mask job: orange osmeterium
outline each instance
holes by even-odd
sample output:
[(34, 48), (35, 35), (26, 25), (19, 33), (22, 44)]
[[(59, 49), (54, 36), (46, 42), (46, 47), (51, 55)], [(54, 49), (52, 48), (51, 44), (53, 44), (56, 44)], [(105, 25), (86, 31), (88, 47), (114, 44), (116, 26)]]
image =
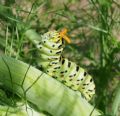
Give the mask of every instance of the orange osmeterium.
[(71, 42), (70, 38), (66, 36), (67, 31), (66, 27), (65, 29), (63, 29), (60, 33), (61, 38), (65, 39), (68, 43), (72, 43)]

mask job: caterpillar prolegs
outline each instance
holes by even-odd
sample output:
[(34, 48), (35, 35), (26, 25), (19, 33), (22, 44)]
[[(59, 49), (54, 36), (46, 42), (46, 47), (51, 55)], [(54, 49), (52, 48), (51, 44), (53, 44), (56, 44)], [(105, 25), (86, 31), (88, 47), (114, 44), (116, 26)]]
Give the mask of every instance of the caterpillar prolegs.
[(54, 78), (55, 78), (69, 87), (74, 90), (80, 91), (83, 96), (89, 101), (95, 93), (95, 86), (94, 82), (92, 78), (83, 68), (79, 67), (76, 63), (72, 62), (67, 59), (63, 57), (62, 56), (62, 52), (65, 45), (65, 40), (69, 43), (70, 43), (70, 39), (66, 36), (66, 31), (68, 30), (65, 30), (60, 32), (54, 31), (50, 31), (46, 33), (41, 36), (41, 40), (34, 40), (34, 43), (37, 48), (38, 48), (39, 52), (39, 61), (38, 61), (40, 65), (46, 73)]

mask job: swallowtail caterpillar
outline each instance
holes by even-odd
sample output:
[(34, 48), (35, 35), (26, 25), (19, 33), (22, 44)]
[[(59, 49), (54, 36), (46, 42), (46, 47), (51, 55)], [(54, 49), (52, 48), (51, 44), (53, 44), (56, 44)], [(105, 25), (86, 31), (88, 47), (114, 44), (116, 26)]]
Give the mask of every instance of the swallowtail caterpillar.
[(46, 33), (41, 36), (41, 40), (34, 39), (34, 42), (33, 42), (39, 51), (39, 61), (38, 61), (40, 65), (44, 71), (45, 72), (49, 75), (63, 83), (67, 86), (74, 90), (79, 91), (80, 91), (83, 96), (89, 101), (95, 93), (95, 86), (94, 82), (92, 78), (84, 69), (80, 67), (75, 63), (70, 61), (66, 58), (62, 57), (62, 52), (65, 45), (65, 40), (69, 43), (71, 42), (69, 38), (67, 37), (66, 32), (67, 34), (67, 29), (65, 29), (60, 32), (56, 31), (50, 31)]

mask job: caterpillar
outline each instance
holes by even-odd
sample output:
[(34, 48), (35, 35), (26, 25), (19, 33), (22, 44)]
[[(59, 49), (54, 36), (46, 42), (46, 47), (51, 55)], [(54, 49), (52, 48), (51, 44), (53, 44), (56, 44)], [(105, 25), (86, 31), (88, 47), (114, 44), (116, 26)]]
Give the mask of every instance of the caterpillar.
[(69, 38), (67, 37), (66, 32), (67, 34), (67, 29), (65, 29), (60, 32), (56, 31), (50, 31), (42, 35), (41, 36), (41, 40), (34, 39), (34, 42), (33, 42), (39, 51), (39, 56), (38, 61), (40, 65), (44, 71), (46, 73), (59, 81), (63, 83), (70, 88), (76, 91), (80, 91), (83, 96), (89, 101), (95, 93), (95, 85), (93, 79), (83, 68), (78, 66), (77, 64), (71, 61), (70, 61), (62, 56), (62, 52), (65, 46), (65, 40), (69, 43), (71, 42)]

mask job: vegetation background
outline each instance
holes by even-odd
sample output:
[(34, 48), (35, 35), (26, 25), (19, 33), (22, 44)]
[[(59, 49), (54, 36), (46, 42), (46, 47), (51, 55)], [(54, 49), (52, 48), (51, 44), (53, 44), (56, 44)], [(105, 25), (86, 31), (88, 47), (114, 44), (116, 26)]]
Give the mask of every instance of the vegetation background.
[(119, 105), (120, 99), (119, 95), (120, 81), (119, 83), (120, 77), (120, 0), (15, 0), (1, 0), (0, 3), (0, 54), (5, 54), (28, 63), (29, 63), (32, 58), (32, 65), (36, 66), (36, 63), (34, 55), (35, 50), (32, 45), (24, 36), (24, 32), (30, 28), (35, 29), (38, 33), (42, 34), (48, 31), (53, 29), (60, 30), (64, 28), (68, 28), (68, 34), (72, 41), (72, 44), (70, 44), (65, 47), (64, 56), (77, 63), (82, 67), (86, 68), (93, 77), (95, 81), (96, 87), (96, 94), (94, 98), (91, 102), (97, 108), (103, 111), (105, 115), (109, 115), (113, 116), (112, 112), (117, 105), (116, 115), (120, 115), (119, 111), (120, 109)]

